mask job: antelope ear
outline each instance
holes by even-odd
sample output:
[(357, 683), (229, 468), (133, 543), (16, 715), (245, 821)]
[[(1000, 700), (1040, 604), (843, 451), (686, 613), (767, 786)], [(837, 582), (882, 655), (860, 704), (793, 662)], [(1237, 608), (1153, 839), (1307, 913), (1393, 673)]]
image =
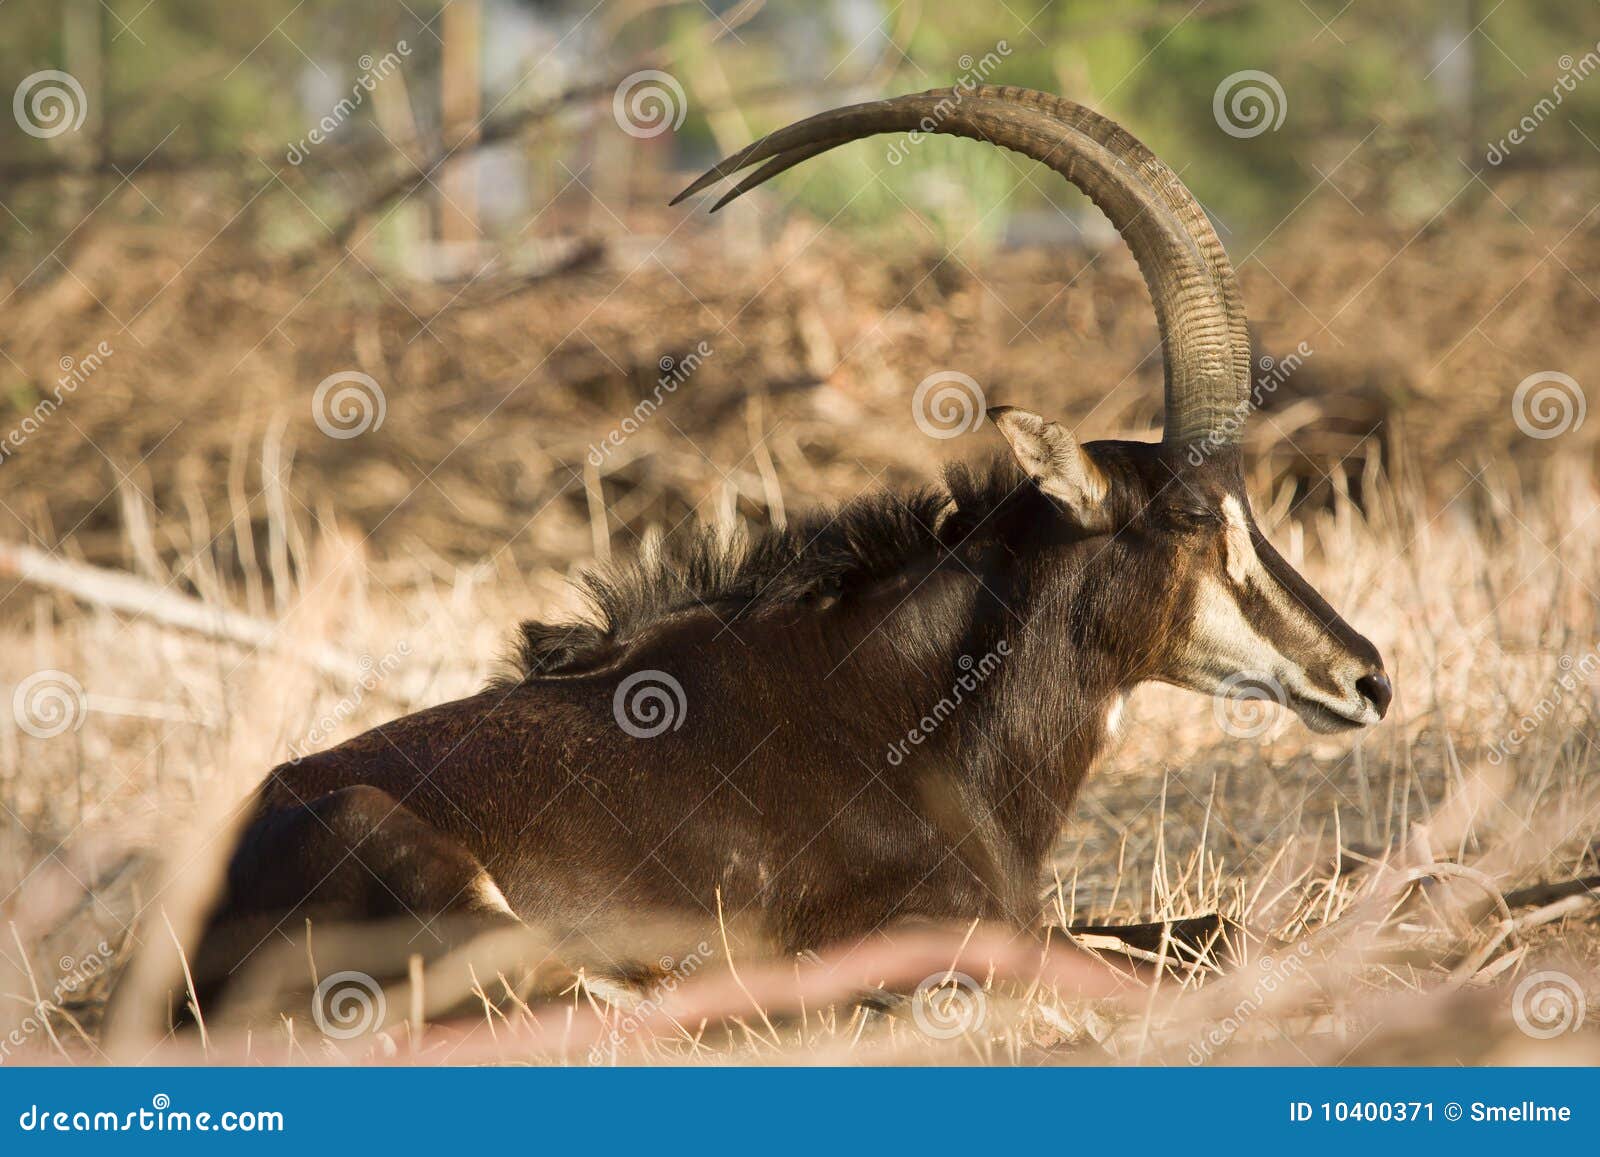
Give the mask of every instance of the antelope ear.
[(987, 415), (1008, 441), (1016, 461), (1040, 489), (1063, 505), (1081, 525), (1088, 529), (1105, 529), (1109, 523), (1106, 500), (1109, 487), (1107, 479), (1067, 429), (1032, 412), (1003, 405), (989, 409)]

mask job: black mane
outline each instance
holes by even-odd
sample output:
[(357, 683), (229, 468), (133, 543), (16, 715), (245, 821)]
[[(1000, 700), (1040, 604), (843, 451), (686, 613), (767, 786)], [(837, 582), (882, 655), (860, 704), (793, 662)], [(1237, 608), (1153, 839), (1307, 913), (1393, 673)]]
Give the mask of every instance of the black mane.
[(593, 570), (577, 580), (593, 610), (591, 619), (560, 623), (523, 621), (516, 642), (511, 675), (497, 683), (511, 685), (539, 677), (576, 673), (604, 664), (654, 625), (679, 612), (708, 606), (728, 622), (773, 605), (830, 604), (920, 564), (934, 565), (956, 548), (969, 549), (998, 536), (1015, 520), (1041, 517), (1048, 502), (1025, 478), (1010, 458), (998, 457), (982, 470), (956, 464), (946, 470), (943, 487), (925, 487), (909, 493), (879, 492), (837, 508), (813, 510), (781, 531), (767, 527), (748, 540), (727, 541), (701, 525), (628, 565)]

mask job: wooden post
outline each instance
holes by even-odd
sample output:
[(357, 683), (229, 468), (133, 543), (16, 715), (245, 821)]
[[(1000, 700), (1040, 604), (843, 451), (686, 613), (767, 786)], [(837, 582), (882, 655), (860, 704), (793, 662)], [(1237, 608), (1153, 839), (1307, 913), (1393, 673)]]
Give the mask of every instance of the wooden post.
[[(481, 0), (457, 0), (444, 10), (441, 22), (443, 46), (441, 89), (441, 108), (446, 146), (454, 147), (475, 138), (481, 114), (482, 13)], [(439, 239), (447, 243), (470, 243), (480, 239), (477, 217), (476, 160), (470, 152), (463, 152), (459, 158), (446, 164), (440, 180)]]
[(63, 68), (78, 81), (85, 93), (86, 116), (83, 128), (76, 134), (66, 138), (61, 142), (80, 152), (86, 165), (111, 155), (109, 110), (105, 106), (104, 13), (97, 0), (73, 0), (62, 8), (62, 36)]

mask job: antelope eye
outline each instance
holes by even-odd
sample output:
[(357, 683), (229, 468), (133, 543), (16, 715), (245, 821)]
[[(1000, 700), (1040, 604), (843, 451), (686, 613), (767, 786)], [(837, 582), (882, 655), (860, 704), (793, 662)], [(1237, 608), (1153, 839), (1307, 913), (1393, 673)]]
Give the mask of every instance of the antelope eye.
[(1169, 516), (1174, 525), (1184, 530), (1198, 530), (1219, 524), (1223, 520), (1218, 512), (1199, 506), (1177, 507), (1172, 509)]

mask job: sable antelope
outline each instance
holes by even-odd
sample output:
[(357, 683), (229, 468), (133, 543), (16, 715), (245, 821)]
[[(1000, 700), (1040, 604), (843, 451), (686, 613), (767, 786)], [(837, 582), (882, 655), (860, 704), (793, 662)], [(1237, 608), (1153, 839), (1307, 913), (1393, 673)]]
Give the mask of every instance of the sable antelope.
[(1078, 441), (1060, 424), (1015, 408), (989, 411), (1011, 451), (985, 467), (951, 469), (943, 487), (864, 500), (733, 546), (704, 534), (586, 583), (598, 614), (593, 622), (522, 625), (516, 672), (470, 697), (397, 719), (335, 748), (275, 769), (260, 789), (200, 954), (201, 973), (220, 979), (273, 930), (315, 918), (341, 921), (449, 915), (585, 933), (653, 912), (755, 914), (774, 944), (790, 951), (863, 936), (903, 918), (1037, 920), (1036, 884), (1065, 814), (1130, 690), (1149, 680), (1225, 694), (1242, 675), (1281, 688), (1282, 701), (1318, 732), (1376, 724), (1392, 698), (1380, 657), (1269, 545), (1254, 521), (1240, 471), (1238, 437), (1251, 383), (1250, 340), (1233, 270), (1205, 214), (1177, 177), (1120, 126), (1070, 101), (1013, 87), (930, 91), (826, 112), (777, 131), (712, 168), (679, 198), (760, 163), (717, 207), (806, 159), (847, 142), (881, 133), (938, 132), (986, 141), (1046, 164), (1085, 191), (1130, 245), (1153, 298), (1165, 357), (1165, 424), (1162, 442)]

